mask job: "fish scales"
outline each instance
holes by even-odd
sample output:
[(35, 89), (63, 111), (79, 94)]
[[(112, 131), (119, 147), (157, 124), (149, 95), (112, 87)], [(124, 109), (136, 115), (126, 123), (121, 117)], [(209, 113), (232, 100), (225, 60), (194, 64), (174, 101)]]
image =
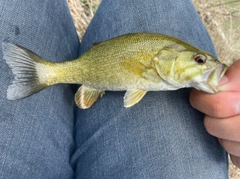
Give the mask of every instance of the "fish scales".
[(217, 86), (218, 82), (227, 69), (226, 65), (222, 64), (212, 55), (177, 38), (161, 34), (149, 33), (134, 33), (124, 35), (93, 45), (90, 49), (77, 59), (65, 62), (55, 63), (43, 59), (39, 56), (25, 48), (9, 43), (3, 43), (2, 47), (5, 60), (12, 70), (15, 78), (11, 85), (9, 86), (7, 94), (8, 99), (12, 100), (26, 97), (48, 86), (60, 83), (77, 84), (83, 85), (78, 90), (75, 96), (76, 104), (81, 108), (85, 109), (90, 107), (99, 97), (103, 96), (104, 92), (109, 90), (116, 91), (126, 90), (127, 91), (124, 97), (124, 107), (130, 107), (139, 102), (148, 91), (176, 90), (180, 88), (191, 87), (210, 93), (214, 93), (218, 92)]

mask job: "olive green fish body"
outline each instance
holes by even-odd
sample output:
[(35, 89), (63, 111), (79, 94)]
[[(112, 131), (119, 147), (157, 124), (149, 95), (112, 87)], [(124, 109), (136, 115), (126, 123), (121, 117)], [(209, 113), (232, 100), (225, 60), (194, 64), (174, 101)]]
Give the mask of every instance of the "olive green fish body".
[[(206, 52), (194, 47), (183, 41), (166, 35), (146, 33), (136, 33), (121, 36), (96, 44), (80, 57), (75, 60), (58, 63), (54, 63), (46, 61), (32, 52), (19, 46), (7, 43), (3, 43), (3, 49), (4, 57), (11, 68), (15, 76), (17, 76), (8, 90), (8, 99), (17, 99), (28, 96), (48, 86), (60, 83), (82, 84), (75, 96), (75, 101), (80, 108), (88, 108), (107, 90), (120, 91), (127, 90), (124, 99), (124, 103), (125, 107), (129, 107), (140, 101), (147, 91), (173, 90), (186, 87), (193, 87), (211, 93), (217, 92), (216, 86), (219, 80), (228, 67), (219, 63), (213, 56)], [(21, 85), (21, 76), (26, 68), (30, 71), (35, 71), (33, 75), (29, 77), (28, 85), (25, 77), (25, 85)], [(27, 58), (24, 63), (14, 55), (16, 53)]]

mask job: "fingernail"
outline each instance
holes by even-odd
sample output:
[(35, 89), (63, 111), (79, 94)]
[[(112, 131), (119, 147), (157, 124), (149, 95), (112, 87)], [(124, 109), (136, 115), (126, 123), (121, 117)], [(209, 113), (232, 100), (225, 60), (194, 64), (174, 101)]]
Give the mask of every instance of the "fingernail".
[(236, 114), (239, 114), (240, 112), (240, 101), (236, 103), (235, 108)]
[(227, 77), (224, 75), (221, 79), (218, 84), (218, 86), (220, 86), (227, 83), (229, 81)]

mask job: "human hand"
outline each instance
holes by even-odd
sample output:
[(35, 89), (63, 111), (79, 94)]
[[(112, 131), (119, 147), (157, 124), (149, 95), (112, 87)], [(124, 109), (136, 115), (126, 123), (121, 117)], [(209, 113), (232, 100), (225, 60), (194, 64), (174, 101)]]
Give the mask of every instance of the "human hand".
[(207, 131), (212, 135), (217, 137), (220, 143), (223, 147), (230, 155), (231, 160), (236, 166), (240, 168), (240, 59), (231, 65), (219, 83), (218, 88), (221, 92), (214, 94), (209, 94), (193, 89), (190, 95), (190, 102), (193, 107), (202, 112), (206, 114), (204, 120), (204, 124)]

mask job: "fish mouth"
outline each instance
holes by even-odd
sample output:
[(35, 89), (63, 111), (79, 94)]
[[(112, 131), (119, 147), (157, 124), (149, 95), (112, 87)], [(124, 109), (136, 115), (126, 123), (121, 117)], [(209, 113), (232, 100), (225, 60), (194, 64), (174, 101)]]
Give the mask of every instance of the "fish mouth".
[(228, 68), (228, 66), (224, 64), (220, 64), (213, 70), (212, 70), (208, 77), (207, 82), (210, 88), (212, 89), (213, 93), (219, 92), (219, 90), (217, 88), (219, 82), (224, 75)]

